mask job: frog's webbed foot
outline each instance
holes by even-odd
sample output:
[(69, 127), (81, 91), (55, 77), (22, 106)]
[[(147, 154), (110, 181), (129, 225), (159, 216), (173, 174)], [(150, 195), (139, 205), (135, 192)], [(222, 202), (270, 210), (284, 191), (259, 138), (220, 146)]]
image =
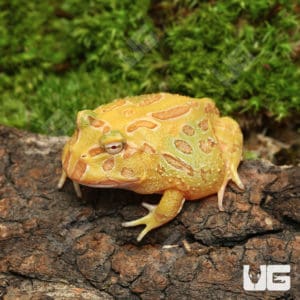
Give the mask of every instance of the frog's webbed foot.
[(141, 225), (147, 225), (138, 236), (136, 240), (141, 241), (144, 236), (151, 230), (160, 226), (172, 220), (180, 211), (182, 207), (185, 200), (182, 193), (176, 190), (166, 190), (163, 195), (163, 196), (158, 205), (152, 205), (145, 203), (141, 204), (150, 211), (146, 216), (145, 216), (136, 220), (131, 221), (122, 223), (122, 226), (129, 227)]
[(155, 217), (154, 212), (157, 206), (158, 205), (151, 205), (146, 203), (142, 203), (142, 206), (148, 209), (149, 213), (145, 216), (136, 220), (125, 222), (122, 223), (122, 226), (127, 227), (131, 227), (141, 225), (146, 225), (146, 226), (140, 234), (138, 235), (137, 240), (140, 241), (141, 241), (144, 236), (150, 231), (155, 228), (163, 224), (161, 224), (157, 221)]
[[(57, 186), (58, 189), (61, 189), (66, 181), (67, 177), (67, 175), (65, 171), (63, 170), (62, 169), (62, 173), (58, 183)], [(76, 194), (78, 198), (82, 198), (82, 194), (80, 189), (80, 185), (77, 182), (73, 181), (72, 180), (74, 188)]]

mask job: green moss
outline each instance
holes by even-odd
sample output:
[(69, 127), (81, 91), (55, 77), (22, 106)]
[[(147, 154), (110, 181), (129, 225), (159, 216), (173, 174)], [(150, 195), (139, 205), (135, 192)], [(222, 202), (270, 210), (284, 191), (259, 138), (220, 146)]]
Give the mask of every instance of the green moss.
[(243, 154), (243, 159), (246, 160), (254, 160), (259, 158), (258, 152), (257, 154), (255, 151), (244, 151)]
[(208, 96), (214, 98), (224, 113), (250, 112), (259, 113), (265, 112), (279, 120), (300, 111), (299, 84), (300, 80), (299, 55), (293, 58), (293, 49), (300, 37), (299, 22), (295, 1), (273, 1), (269, 0), (241, 1), (235, 0), (211, 2), (186, 0), (182, 1), (130, 1), (92, 0), (88, 1), (68, 0), (37, 1), (3, 0), (0, 4), (0, 106), (0, 122), (6, 124), (49, 134), (69, 134), (73, 129), (75, 117), (78, 110), (92, 108), (115, 98), (163, 90), (197, 97)]
[(299, 39), (299, 20), (293, 12), (292, 1), (286, 1), (278, 8), (278, 12), (267, 18), (266, 15), (275, 9), (276, 1), (252, 1), (247, 4), (243, 1), (220, 1), (214, 7), (210, 4), (204, 4), (194, 10), (192, 14), (175, 25), (169, 30), (167, 39), (171, 54), (169, 67), (170, 89), (201, 97), (210, 96), (216, 100), (223, 111), (230, 113), (237, 110), (258, 112), (264, 109), (279, 119), (285, 117), (300, 106), (300, 96), (299, 91), (300, 73), (299, 66), (291, 60), (292, 42)]

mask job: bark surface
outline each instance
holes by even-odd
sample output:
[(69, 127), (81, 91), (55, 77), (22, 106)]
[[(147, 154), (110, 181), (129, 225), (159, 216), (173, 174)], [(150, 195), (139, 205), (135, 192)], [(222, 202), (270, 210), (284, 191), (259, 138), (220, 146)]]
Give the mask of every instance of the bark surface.
[[(135, 240), (142, 227), (122, 228), (121, 222), (135, 219), (145, 214), (145, 209), (141, 207), (141, 202), (156, 203), (160, 198), (156, 195), (141, 195), (122, 190), (82, 188), (83, 198), (77, 199), (70, 180), (60, 192), (56, 187), (61, 172), (60, 153), (66, 139), (33, 134), (2, 126), (0, 132), (0, 299), (186, 299), (300, 299), (300, 167), (277, 167), (266, 161), (244, 161), (238, 170), (246, 189), (242, 192), (232, 182), (227, 186), (224, 201), (225, 212), (218, 212), (216, 195), (197, 201), (187, 201), (180, 215), (170, 223), (151, 232), (139, 244)], [(250, 265), (251, 274), (255, 277), (260, 265), (271, 265), (286, 264), (290, 265), (291, 288), (287, 291), (245, 291), (243, 287), (243, 265)]]

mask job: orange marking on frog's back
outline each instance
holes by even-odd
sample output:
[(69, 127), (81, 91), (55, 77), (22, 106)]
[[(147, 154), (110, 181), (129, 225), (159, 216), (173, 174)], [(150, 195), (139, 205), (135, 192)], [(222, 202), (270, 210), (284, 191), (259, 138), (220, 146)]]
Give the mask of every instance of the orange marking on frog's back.
[(199, 128), (204, 131), (208, 130), (208, 119), (205, 119), (201, 120), (198, 124)]
[(102, 165), (102, 169), (105, 171), (109, 171), (112, 170), (115, 164), (114, 157), (112, 157), (104, 161)]
[(124, 99), (119, 99), (121, 100), (117, 100), (113, 102), (105, 107), (103, 107), (102, 112), (108, 112), (116, 109), (124, 105), (125, 103), (126, 105), (126, 100)]
[(138, 120), (130, 124), (127, 128), (127, 132), (132, 132), (138, 129), (138, 128), (145, 127), (143, 128), (153, 129), (157, 127), (158, 125), (155, 123), (148, 120)]
[(165, 153), (163, 153), (163, 156), (167, 163), (175, 168), (179, 170), (185, 171), (188, 175), (193, 176), (194, 171), (193, 168), (180, 159), (173, 156), (169, 154)]
[(214, 104), (210, 103), (206, 103), (204, 109), (205, 113), (212, 114), (214, 114), (219, 115), (219, 111), (217, 107)]
[(102, 121), (94, 118), (90, 116), (88, 118), (91, 126), (98, 128), (98, 127), (102, 127), (105, 123)]
[(207, 154), (211, 152), (213, 148), (217, 143), (215, 140), (209, 137), (207, 140), (202, 140), (199, 142), (199, 146), (202, 151)]
[(142, 148), (144, 152), (152, 154), (156, 153), (155, 148), (149, 144), (148, 143), (144, 143)]
[(145, 97), (142, 101), (141, 100), (138, 104), (138, 106), (146, 106), (154, 103), (159, 101), (164, 97), (160, 94), (151, 94), (146, 96)]
[(220, 148), (223, 152), (230, 151), (232, 153), (234, 153), (240, 151), (240, 146), (239, 144), (235, 144), (229, 145), (226, 143), (222, 141), (219, 141)]
[(129, 158), (137, 152), (136, 148), (133, 147), (127, 144), (125, 146), (123, 157), (124, 159), (128, 159)]
[(83, 160), (79, 159), (76, 164), (74, 168), (74, 170), (71, 175), (71, 178), (75, 180), (80, 180), (82, 176), (85, 172), (87, 167), (87, 165)]
[(183, 133), (184, 133), (189, 136), (191, 136), (195, 134), (195, 130), (192, 126), (188, 125), (184, 125), (182, 129)]
[(177, 106), (170, 109), (158, 112), (152, 113), (152, 116), (157, 119), (164, 120), (166, 120), (178, 117), (183, 115), (190, 111), (190, 107), (188, 106)]
[(188, 103), (190, 107), (195, 108), (199, 107), (200, 105), (199, 101), (190, 100)]
[(99, 147), (94, 147), (96, 148), (91, 148), (88, 152), (91, 157), (92, 155), (92, 157), (104, 152), (105, 152), (103, 148)]
[(202, 168), (200, 170), (201, 177), (204, 182), (207, 182), (208, 178), (209, 177), (211, 173), (211, 169), (204, 170), (206, 169)]
[(176, 148), (180, 151), (185, 154), (191, 154), (193, 151), (192, 147), (185, 141), (183, 140), (175, 140), (175, 142), (174, 143)]
[(68, 149), (68, 151), (64, 158), (63, 163), (63, 167), (66, 171), (68, 168), (71, 155), (71, 153)]
[(104, 135), (106, 133), (107, 133), (112, 129), (107, 125), (105, 126), (104, 126), (102, 131)]

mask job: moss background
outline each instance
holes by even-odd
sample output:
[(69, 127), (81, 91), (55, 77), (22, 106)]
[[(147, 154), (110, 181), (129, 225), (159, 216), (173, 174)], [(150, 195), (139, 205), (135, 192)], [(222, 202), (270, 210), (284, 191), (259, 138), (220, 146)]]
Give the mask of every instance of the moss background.
[(80, 0), (23, 1), (19, 0), (0, 0), (0, 123), (49, 134), (70, 134), (73, 129), (76, 111), (87, 108), (94, 108), (103, 103), (119, 97), (161, 91), (166, 91), (198, 97), (208, 96), (215, 99), (219, 108), (226, 114), (264, 114), (278, 121), (295, 116), (300, 110), (300, 1), (277, 1), (265, 0), (243, 1), (236, 0), (220, 1), (200, 1), (184, 0), (180, 1)]

